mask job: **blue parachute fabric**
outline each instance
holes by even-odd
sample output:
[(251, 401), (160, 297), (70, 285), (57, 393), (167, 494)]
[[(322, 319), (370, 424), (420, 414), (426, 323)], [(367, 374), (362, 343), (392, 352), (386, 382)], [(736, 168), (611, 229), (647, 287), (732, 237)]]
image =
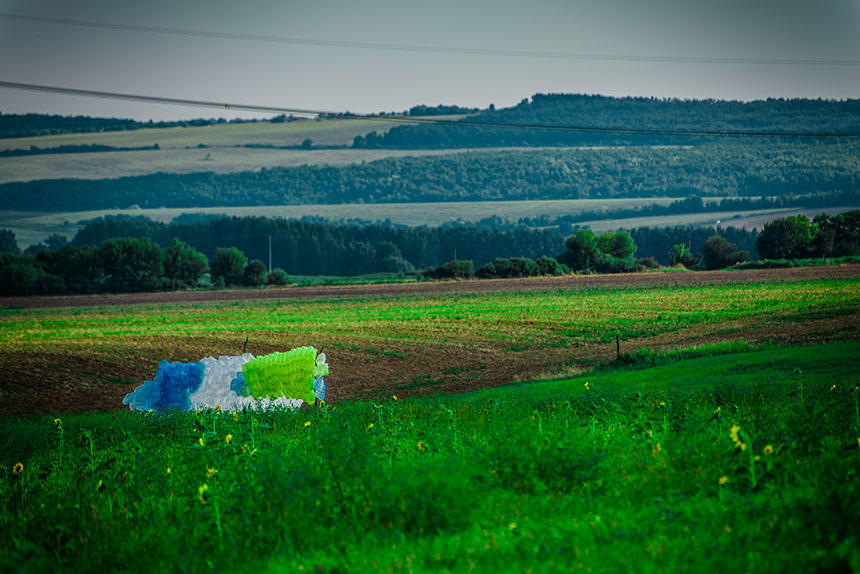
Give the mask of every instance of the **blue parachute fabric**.
[(133, 410), (148, 410), (163, 407), (171, 407), (181, 409), (190, 409), (189, 395), (199, 387), (203, 379), (204, 371), (204, 366), (201, 362), (187, 363), (178, 362), (172, 363), (163, 359), (159, 364), (155, 377), (151, 380), (146, 382), (124, 398), (123, 403), (129, 406)]
[(245, 391), (248, 387), (245, 381), (244, 374), (241, 370), (231, 382), (230, 385), (230, 389), (238, 395), (236, 396), (245, 396), (246, 392)]
[(186, 410), (190, 408), (190, 394), (198, 388), (203, 379), (204, 367), (201, 362), (187, 363), (178, 362), (172, 363), (163, 360), (155, 377), (161, 374), (161, 378), (159, 407), (173, 407)]

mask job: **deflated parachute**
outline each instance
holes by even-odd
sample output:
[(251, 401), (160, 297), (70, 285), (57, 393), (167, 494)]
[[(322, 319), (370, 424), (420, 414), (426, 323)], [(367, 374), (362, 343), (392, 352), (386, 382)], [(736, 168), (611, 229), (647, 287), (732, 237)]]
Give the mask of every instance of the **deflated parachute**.
[(313, 403), (315, 397), (324, 401), (326, 389), (323, 377), (329, 374), (325, 356), (312, 347), (301, 347), (285, 353), (276, 353), (255, 358), (251, 353), (237, 356), (210, 357), (190, 363), (162, 361), (153, 380), (147, 381), (125, 397), (122, 403), (134, 410), (146, 410), (171, 407), (184, 410), (219, 406), (225, 410), (272, 405), (298, 407), (304, 402)]

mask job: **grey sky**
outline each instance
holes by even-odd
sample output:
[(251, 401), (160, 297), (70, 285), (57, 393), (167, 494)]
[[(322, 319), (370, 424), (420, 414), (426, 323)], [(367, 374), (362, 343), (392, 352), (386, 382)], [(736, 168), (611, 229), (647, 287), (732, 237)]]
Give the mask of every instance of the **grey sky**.
[[(488, 55), (313, 45), (205, 38), (0, 19), (0, 80), (160, 96), (354, 112), (401, 111), (415, 104), (454, 104), (477, 107), (510, 105), (537, 92), (556, 92), (689, 98), (754, 99), (771, 97), (860, 98), (860, 65), (822, 65), (656, 62)], [(480, 50), (689, 58), (860, 61), (860, 0), (589, 0), (583, 1), (427, 0), (249, 0), (0, 0), (0, 13), (119, 24), (330, 41)], [(160, 119), (226, 116), (218, 110), (150, 105), (0, 89), (0, 111), (7, 113), (41, 112)]]

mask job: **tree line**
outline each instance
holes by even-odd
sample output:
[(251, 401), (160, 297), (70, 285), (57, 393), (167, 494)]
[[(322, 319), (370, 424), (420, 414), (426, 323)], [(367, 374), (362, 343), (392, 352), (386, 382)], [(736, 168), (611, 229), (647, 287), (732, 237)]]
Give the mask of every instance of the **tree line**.
[[(85, 116), (70, 116), (39, 114), (0, 114), (0, 139), (7, 138), (18, 138), (77, 133), (88, 133), (122, 131), (133, 131), (138, 129), (188, 127), (204, 126), (228, 123), (226, 119), (197, 119), (173, 121), (145, 122), (122, 118), (104, 118)], [(245, 123), (259, 121), (253, 118), (248, 120), (240, 119), (230, 120), (229, 123)]]
[[(452, 228), (403, 228), (375, 225), (338, 225), (258, 218), (224, 218), (193, 223), (162, 224), (145, 218), (112, 217), (96, 220), (81, 229), (71, 245), (51, 237), (42, 250), (21, 255), (12, 231), (0, 230), (0, 294), (55, 294), (143, 291), (215, 286), (286, 284), (290, 275), (349, 275), (408, 272), (430, 278), (478, 277), (493, 278), (562, 274), (572, 272), (618, 273), (679, 264), (691, 269), (718, 269), (752, 260), (752, 252), (772, 260), (860, 256), (860, 209), (833, 216), (822, 214), (811, 220), (802, 215), (776, 219), (766, 225), (761, 233), (733, 228), (698, 228), (686, 227), (642, 228), (597, 234), (584, 227), (566, 238), (548, 231), (520, 230), (502, 232), (467, 226)], [(268, 238), (272, 238), (272, 264), (278, 268), (267, 273)]]
[(0, 209), (72, 211), (124, 208), (134, 204), (145, 208), (268, 205), (462, 201), (652, 197), (749, 197), (847, 193), (855, 202), (860, 188), (860, 141), (812, 145), (804, 142), (712, 144), (688, 148), (641, 147), (636, 148), (521, 150), (464, 152), (431, 157), (390, 158), (345, 166), (303, 166), (270, 168), (253, 172), (172, 174), (163, 173), (103, 180), (59, 179), (0, 184)]
[(136, 151), (157, 150), (161, 149), (157, 143), (151, 146), (131, 147), (121, 147), (96, 144), (64, 145), (47, 148), (43, 148), (33, 145), (28, 148), (10, 149), (0, 150), (0, 157), (14, 157), (40, 155), (82, 153), (114, 152), (121, 151)]
[[(355, 147), (416, 148), (448, 148), (505, 146), (656, 145), (696, 144), (715, 140), (713, 136), (615, 133), (586, 130), (547, 130), (523, 128), (528, 125), (557, 126), (575, 126), (664, 131), (729, 132), (745, 131), (787, 133), (807, 132), (848, 133), (860, 131), (860, 100), (771, 99), (747, 102), (714, 100), (693, 100), (597, 96), (576, 94), (537, 94), (513, 107), (501, 109), (489, 108), (456, 123), (397, 126), (381, 136), (373, 132), (355, 140)], [(515, 124), (516, 128), (474, 125), (482, 123)]]
[(358, 275), (371, 273), (408, 271), (430, 267), (455, 258), (474, 261), (477, 266), (499, 257), (521, 256), (535, 258), (545, 254), (554, 255), (560, 248), (562, 238), (550, 231), (515, 230), (509, 231), (481, 230), (469, 225), (450, 228), (336, 224), (257, 217), (226, 217), (205, 221), (165, 224), (144, 218), (107, 217), (90, 222), (77, 233), (73, 243), (78, 246), (97, 245), (106, 239), (119, 236), (146, 237), (163, 246), (175, 237), (193, 246), (210, 259), (215, 256), (217, 247), (237, 247), (251, 258), (268, 261), (270, 236), (272, 249), (272, 265), (295, 275)]

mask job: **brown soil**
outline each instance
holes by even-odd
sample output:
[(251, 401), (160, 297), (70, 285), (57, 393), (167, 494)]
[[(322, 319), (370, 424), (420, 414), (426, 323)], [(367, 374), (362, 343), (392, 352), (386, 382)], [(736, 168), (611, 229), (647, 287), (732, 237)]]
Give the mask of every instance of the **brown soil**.
[[(516, 380), (574, 373), (585, 364), (612, 360), (617, 352), (615, 343), (581, 343), (575, 347), (542, 348), (516, 352), (500, 347), (487, 346), (463, 348), (461, 343), (432, 345), (387, 341), (378, 349), (367, 350), (367, 339), (351, 341), (340, 336), (337, 341), (321, 339), (319, 345), (337, 349), (337, 362), (329, 379), (329, 401), (394, 394), (399, 396), (465, 391), (502, 385)], [(145, 349), (103, 351), (88, 348), (64, 355), (47, 351), (29, 353), (24, 357), (0, 353), (0, 414), (18, 415), (81, 411), (108, 411), (122, 408), (122, 398), (145, 380), (152, 378), (159, 359), (194, 360), (212, 354), (236, 354), (236, 350), (218, 349), (214, 341), (198, 339), (152, 339)], [(231, 300), (328, 298), (333, 297), (407, 295), (505, 290), (578, 290), (651, 286), (775, 282), (832, 277), (860, 277), (860, 264), (834, 267), (739, 271), (651, 273), (485, 281), (459, 281), (407, 284), (361, 285), (279, 289), (0, 299), (0, 307), (43, 307), (148, 304)], [(826, 319), (774, 322), (756, 318), (728, 323), (696, 325), (677, 331), (622, 342), (622, 352), (644, 347), (661, 350), (733, 340), (803, 344), (841, 339), (860, 339), (860, 310)], [(259, 354), (283, 350), (283, 345), (300, 346), (303, 341), (262, 342), (249, 351)], [(111, 382), (106, 383), (103, 373), (111, 373)]]

